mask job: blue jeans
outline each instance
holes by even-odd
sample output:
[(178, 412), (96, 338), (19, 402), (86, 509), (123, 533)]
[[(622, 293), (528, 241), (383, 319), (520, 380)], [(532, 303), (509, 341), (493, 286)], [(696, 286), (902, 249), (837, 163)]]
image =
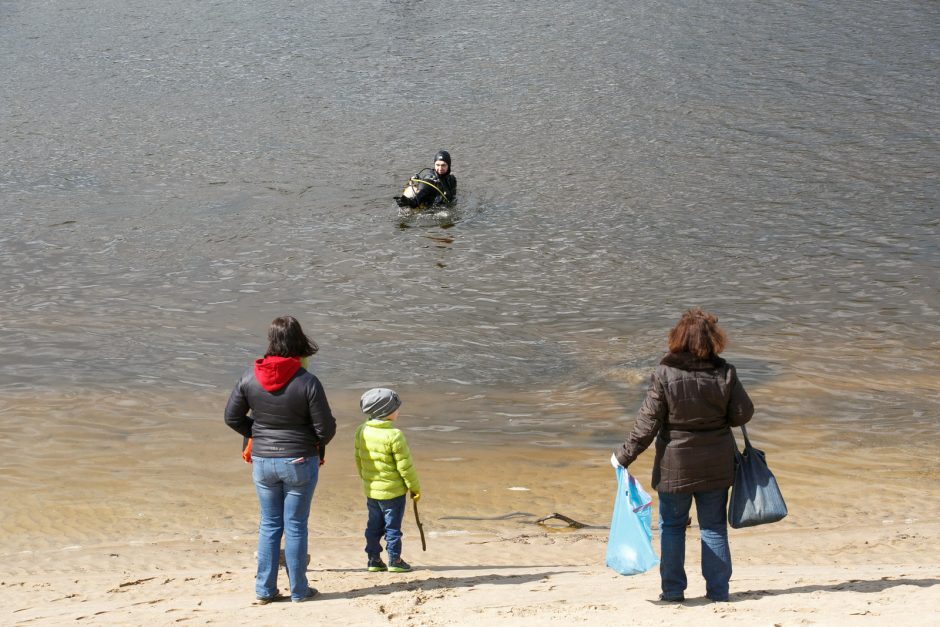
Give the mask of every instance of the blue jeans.
[(701, 539), (701, 562), (702, 574), (706, 582), (706, 597), (720, 601), (727, 600), (729, 593), (729, 582), (732, 572), (731, 557), (727, 534), (727, 506), (728, 488), (684, 494), (659, 493), (660, 528), (661, 534), (661, 559), (660, 568), (662, 592), (665, 599), (682, 597), (688, 584), (684, 567), (685, 555), (685, 533), (693, 497), (695, 501)]
[(252, 456), (252, 472), (260, 507), (260, 519), (258, 543), (258, 566), (256, 578), (256, 597), (261, 598), (272, 598), (278, 593), (277, 580), (281, 539), (283, 534), (285, 540), (285, 558), (292, 601), (305, 599), (309, 588), (306, 576), (306, 564), (308, 536), (308, 521), (313, 493), (317, 483), (319, 466), (319, 457), (291, 458), (265, 458)]
[(382, 500), (367, 498), (368, 520), (365, 533), (366, 543), (365, 551), (370, 558), (379, 557), (382, 550), (380, 540), (384, 534), (386, 542), (386, 547), (390, 565), (396, 562), (401, 557), (402, 537), (401, 525), (404, 515), (406, 496), (402, 495), (388, 500)]

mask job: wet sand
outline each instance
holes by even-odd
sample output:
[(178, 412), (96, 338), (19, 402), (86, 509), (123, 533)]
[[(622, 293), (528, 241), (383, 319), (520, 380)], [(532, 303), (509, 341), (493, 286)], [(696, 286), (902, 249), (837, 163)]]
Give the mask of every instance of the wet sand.
[[(173, 418), (157, 420), (153, 410), (127, 402), (128, 417), (119, 428), (103, 424), (90, 408), (98, 400), (74, 397), (4, 402), (3, 508), (0, 571), (0, 624), (110, 623), (169, 624), (178, 622), (279, 624), (310, 618), (340, 624), (538, 624), (574, 621), (618, 625), (625, 620), (694, 624), (926, 624), (940, 608), (940, 450), (934, 441), (903, 448), (868, 437), (863, 445), (832, 433), (778, 428), (766, 449), (792, 513), (777, 525), (730, 532), (735, 567), (731, 603), (707, 604), (698, 570), (697, 528), (691, 528), (688, 546), (689, 600), (681, 606), (664, 606), (657, 602), (658, 573), (622, 578), (602, 565), (615, 482), (607, 461), (610, 449), (514, 446), (497, 437), (489, 448), (463, 439), (457, 432), (407, 431), (425, 490), (420, 507), (429, 547), (423, 553), (411, 513), (406, 516), (405, 556), (416, 568), (408, 575), (365, 573), (361, 537), (365, 511), (350, 451), (354, 421), (343, 422), (322, 470), (311, 519), (311, 580), (323, 595), (313, 604), (278, 603), (262, 607), (252, 605), (256, 504), (248, 467), (238, 457), (238, 438), (220, 423), (218, 398), (163, 407)], [(534, 521), (557, 511), (588, 526), (571, 530), (555, 519), (542, 526)], [(644, 455), (632, 470), (648, 488), (651, 455)]]

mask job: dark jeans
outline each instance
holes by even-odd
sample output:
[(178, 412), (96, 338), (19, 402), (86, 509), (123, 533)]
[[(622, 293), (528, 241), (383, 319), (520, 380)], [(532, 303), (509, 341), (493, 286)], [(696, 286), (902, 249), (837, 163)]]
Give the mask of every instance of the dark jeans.
[(727, 534), (727, 506), (728, 488), (684, 494), (659, 493), (660, 528), (661, 534), (661, 556), (660, 571), (663, 596), (667, 598), (677, 598), (682, 596), (687, 586), (687, 580), (684, 567), (685, 555), (685, 535), (691, 504), (695, 501), (701, 539), (701, 569), (706, 582), (706, 596), (713, 600), (722, 601), (727, 600), (729, 593), (729, 582), (732, 572), (731, 557)]
[(402, 496), (387, 500), (382, 500), (367, 498), (368, 520), (365, 533), (366, 543), (365, 551), (370, 558), (379, 557), (382, 551), (380, 540), (384, 534), (389, 563), (395, 563), (400, 557), (402, 544), (401, 540), (402, 536), (401, 526), (405, 509), (406, 495)]

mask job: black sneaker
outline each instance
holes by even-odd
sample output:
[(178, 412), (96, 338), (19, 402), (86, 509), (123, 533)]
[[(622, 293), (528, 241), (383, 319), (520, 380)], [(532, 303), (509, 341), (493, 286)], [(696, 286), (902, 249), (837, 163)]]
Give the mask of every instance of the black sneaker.
[(396, 559), (398, 560), (392, 562), (388, 569), (391, 572), (410, 572), (412, 569), (410, 565), (400, 558)]
[(382, 557), (373, 557), (369, 558), (367, 568), (368, 572), (384, 572), (388, 570), (388, 568), (381, 558)]
[(679, 603), (684, 602), (684, 595), (681, 593), (677, 595), (668, 595), (662, 592), (659, 596), (659, 601)]
[(269, 597), (257, 597), (254, 603), (257, 605), (266, 605), (275, 602), (281, 601), (287, 598), (287, 595), (284, 595), (277, 591), (273, 596)]
[(318, 594), (318, 590), (312, 587), (308, 587), (308, 590), (304, 597), (296, 599), (290, 599), (295, 603), (304, 602), (310, 600)]

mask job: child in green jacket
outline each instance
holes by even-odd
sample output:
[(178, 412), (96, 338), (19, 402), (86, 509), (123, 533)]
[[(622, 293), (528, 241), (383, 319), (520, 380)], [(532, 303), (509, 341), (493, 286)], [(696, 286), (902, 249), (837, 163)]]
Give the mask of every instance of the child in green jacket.
[[(417, 502), (420, 498), (420, 485), (404, 434), (392, 424), (398, 415), (401, 402), (400, 397), (392, 390), (384, 388), (373, 388), (361, 397), (360, 405), (362, 412), (370, 417), (357, 430), (355, 437), (356, 464), (367, 500), (368, 520), (365, 532), (368, 571), (408, 572), (412, 569), (401, 557), (401, 525), (404, 514), (407, 491), (411, 492), (413, 500)], [(384, 534), (389, 561), (388, 567), (382, 560), (380, 540)]]

